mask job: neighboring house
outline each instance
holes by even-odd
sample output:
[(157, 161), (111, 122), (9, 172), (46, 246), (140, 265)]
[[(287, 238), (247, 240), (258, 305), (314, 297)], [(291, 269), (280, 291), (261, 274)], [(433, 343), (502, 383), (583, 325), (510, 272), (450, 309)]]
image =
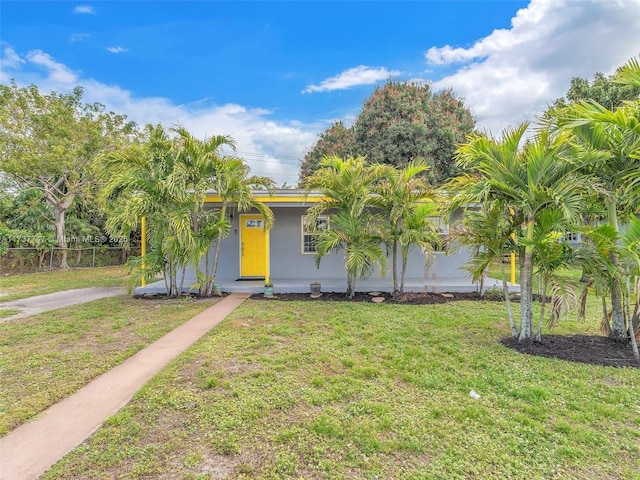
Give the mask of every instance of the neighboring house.
[[(309, 292), (309, 284), (316, 281), (321, 283), (323, 291), (346, 292), (347, 278), (342, 250), (324, 256), (317, 268), (315, 257), (315, 236), (308, 227), (306, 220), (306, 210), (320, 199), (319, 194), (306, 194), (301, 190), (279, 190), (271, 195), (264, 191), (254, 191), (254, 197), (268, 206), (273, 212), (275, 220), (271, 229), (265, 230), (263, 217), (255, 211), (239, 212), (233, 205), (227, 213), (231, 226), (230, 235), (222, 240), (216, 282), (226, 292), (240, 291), (261, 292), (265, 281), (272, 281), (275, 293), (294, 293)], [(408, 262), (405, 283), (405, 292), (427, 292), (477, 291), (477, 286), (472, 283), (470, 275), (462, 267), (469, 258), (465, 250), (451, 254), (446, 251), (437, 251), (430, 263), (425, 266), (425, 260), (421, 250), (416, 247), (412, 251)], [(386, 276), (380, 279), (379, 271), (367, 279), (356, 279), (356, 291), (381, 290), (392, 291), (391, 269), (390, 264)], [(159, 282), (136, 290), (137, 294), (148, 292), (164, 291), (164, 282)], [(215, 208), (221, 203), (213, 191), (205, 200), (206, 208)], [(330, 215), (319, 217), (318, 228), (331, 228)], [(185, 285), (188, 289), (195, 281), (195, 273), (188, 271)], [(448, 233), (448, 226), (438, 219), (441, 223), (440, 229), (443, 234)]]

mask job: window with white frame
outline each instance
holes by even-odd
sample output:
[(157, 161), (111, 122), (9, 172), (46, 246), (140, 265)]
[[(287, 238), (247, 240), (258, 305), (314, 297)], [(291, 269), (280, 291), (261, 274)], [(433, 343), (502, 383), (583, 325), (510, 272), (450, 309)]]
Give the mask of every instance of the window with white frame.
[(302, 231), (302, 254), (315, 254), (318, 235), (320, 232), (327, 229), (329, 225), (329, 216), (318, 216), (314, 225), (309, 223), (309, 216), (303, 215), (301, 219)]

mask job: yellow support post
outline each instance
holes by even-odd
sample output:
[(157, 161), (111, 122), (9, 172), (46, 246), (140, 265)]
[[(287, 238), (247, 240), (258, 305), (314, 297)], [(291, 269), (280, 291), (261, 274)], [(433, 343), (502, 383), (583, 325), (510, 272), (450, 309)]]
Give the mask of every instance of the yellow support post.
[[(141, 255), (144, 257), (146, 254), (146, 217), (143, 216), (141, 220)], [(141, 286), (144, 287), (146, 286), (146, 282), (143, 276), (141, 283)], [(143, 261), (142, 265), (142, 269), (144, 273), (145, 267), (145, 265)]]
[(516, 282), (516, 262), (515, 253), (512, 252), (510, 256), (511, 265), (510, 266), (511, 279), (511, 283), (513, 286)]
[(265, 250), (266, 260), (265, 284), (266, 284), (271, 282), (270, 277), (270, 230), (265, 228)]

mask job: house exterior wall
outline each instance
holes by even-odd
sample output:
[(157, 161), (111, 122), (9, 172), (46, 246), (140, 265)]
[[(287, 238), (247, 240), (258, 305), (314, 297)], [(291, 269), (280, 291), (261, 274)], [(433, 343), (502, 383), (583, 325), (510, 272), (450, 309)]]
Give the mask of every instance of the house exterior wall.
[[(275, 221), (270, 233), (270, 278), (311, 279), (320, 281), (326, 279), (346, 278), (343, 251), (332, 252), (322, 258), (318, 268), (315, 263), (315, 254), (302, 254), (302, 228), (301, 219), (308, 208), (305, 207), (271, 205)], [(468, 255), (465, 249), (453, 254), (437, 251), (432, 262), (425, 268), (422, 252), (418, 248), (414, 248), (411, 253), (407, 265), (406, 277), (431, 280), (442, 278), (459, 278), (469, 276), (461, 268), (468, 259)], [(240, 215), (235, 209), (231, 209), (231, 230), (229, 236), (222, 240), (222, 244), (217, 273), (217, 280), (234, 280), (240, 277)], [(391, 280), (391, 258), (385, 278)], [(215, 245), (210, 249), (210, 264), (213, 260)], [(400, 273), (400, 259), (398, 259), (398, 273)], [(373, 277), (380, 277), (377, 269)], [(258, 212), (245, 212), (249, 214)]]

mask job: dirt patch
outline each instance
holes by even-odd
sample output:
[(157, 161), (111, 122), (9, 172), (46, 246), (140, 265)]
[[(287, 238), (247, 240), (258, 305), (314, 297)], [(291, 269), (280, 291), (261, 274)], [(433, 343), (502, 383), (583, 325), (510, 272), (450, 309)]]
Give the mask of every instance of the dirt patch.
[(588, 364), (618, 367), (640, 367), (634, 357), (630, 344), (626, 343), (615, 342), (604, 336), (572, 335), (544, 335), (541, 342), (536, 342), (529, 345), (524, 345), (510, 337), (502, 339), (501, 343), (509, 348), (516, 350), (522, 353), (538, 356), (553, 358)]

